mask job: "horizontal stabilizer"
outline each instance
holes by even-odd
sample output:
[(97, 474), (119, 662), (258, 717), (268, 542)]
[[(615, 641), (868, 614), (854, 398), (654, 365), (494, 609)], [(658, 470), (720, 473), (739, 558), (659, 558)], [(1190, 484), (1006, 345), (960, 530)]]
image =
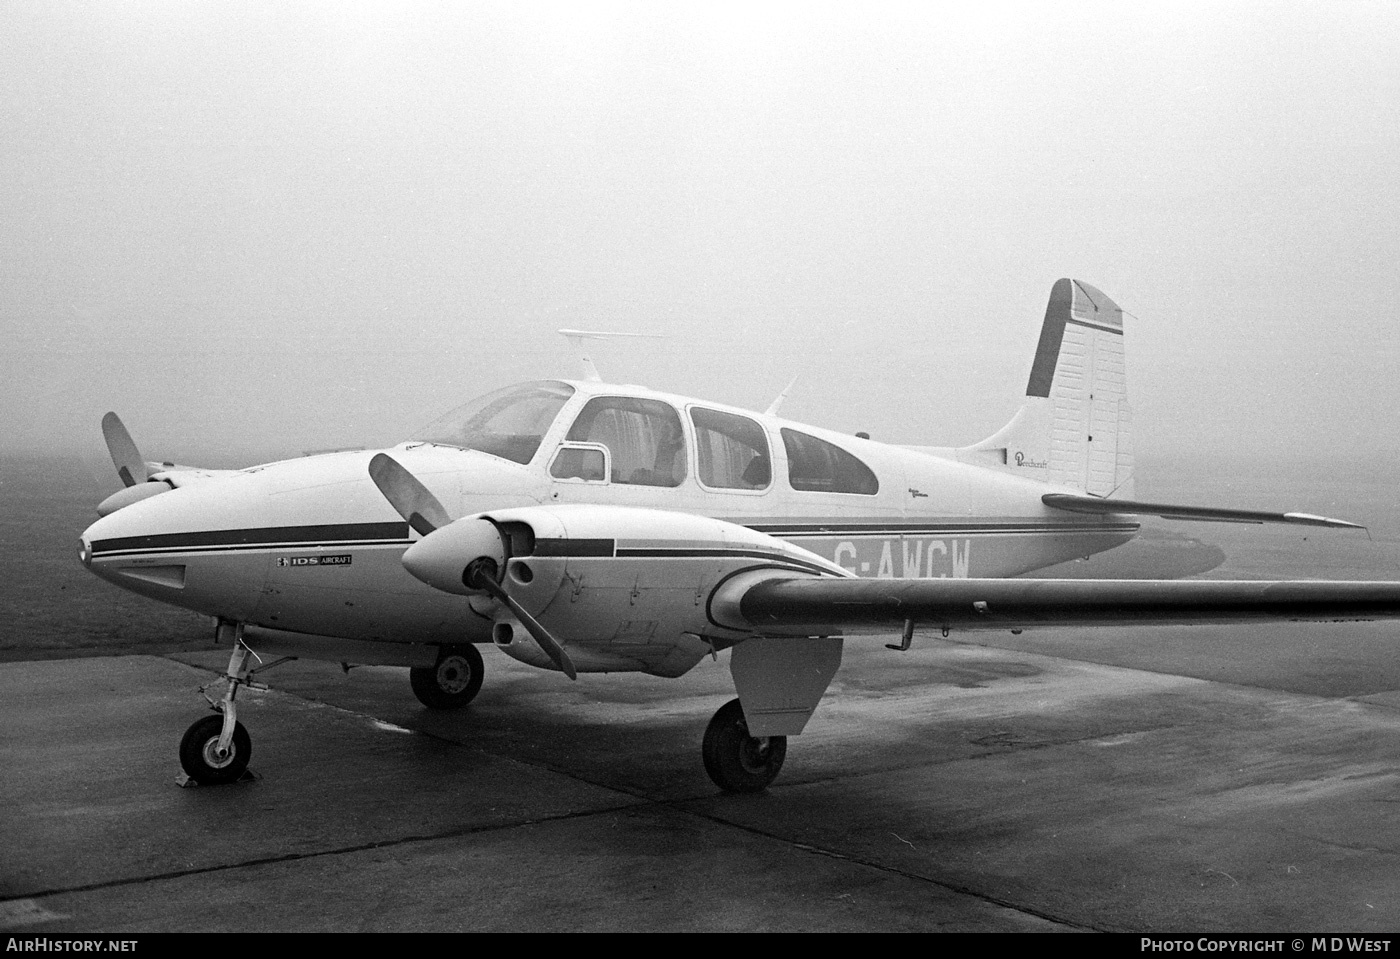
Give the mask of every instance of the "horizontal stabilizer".
[(1072, 512), (1094, 514), (1151, 515), (1170, 519), (1261, 524), (1266, 523), (1281, 523), (1339, 528), (1366, 528), (1360, 524), (1299, 512), (1280, 513), (1222, 508), (1149, 503), (1061, 493), (1052, 493), (1042, 496), (1042, 502), (1049, 507)]

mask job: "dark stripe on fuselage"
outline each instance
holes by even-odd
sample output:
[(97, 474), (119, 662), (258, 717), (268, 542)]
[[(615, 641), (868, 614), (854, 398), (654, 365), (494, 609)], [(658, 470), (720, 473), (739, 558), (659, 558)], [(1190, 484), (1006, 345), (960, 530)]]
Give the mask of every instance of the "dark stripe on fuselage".
[(287, 545), (345, 545), (349, 543), (372, 544), (395, 541), (408, 542), (408, 524), (402, 522), (386, 523), (345, 524), (203, 531), (151, 535), (100, 540), (92, 544), (93, 555), (140, 550), (179, 551), (225, 548), (248, 549)]
[(850, 536), (897, 536), (1016, 534), (1037, 534), (1041, 533), (1072, 534), (1115, 532), (1135, 532), (1140, 528), (1138, 523), (1112, 523), (1082, 524), (1070, 522), (1048, 523), (970, 523), (965, 521), (941, 523), (882, 523), (749, 525), (750, 529), (780, 538)]
[(685, 559), (696, 558), (748, 558), (761, 559), (827, 575), (834, 575), (830, 568), (807, 562), (779, 552), (743, 549), (679, 547), (675, 548), (659, 547), (619, 547), (616, 552), (617, 558)]
[(536, 539), (531, 555), (546, 557), (613, 557), (615, 548), (615, 541), (611, 539)]
[[(293, 547), (299, 548), (404, 545), (411, 543), (407, 523), (374, 523), (204, 531), (107, 539), (92, 543), (93, 558), (195, 552), (230, 552)], [(925, 522), (770, 524), (749, 525), (751, 529), (785, 540), (883, 537), (1018, 535), (1044, 534), (1075, 535), (1137, 532), (1139, 523), (985, 523), (953, 522), (937, 523)], [(570, 558), (643, 557), (657, 558), (742, 556), (793, 561), (778, 554), (750, 550), (647, 547), (617, 548), (614, 539), (537, 539), (533, 556)]]

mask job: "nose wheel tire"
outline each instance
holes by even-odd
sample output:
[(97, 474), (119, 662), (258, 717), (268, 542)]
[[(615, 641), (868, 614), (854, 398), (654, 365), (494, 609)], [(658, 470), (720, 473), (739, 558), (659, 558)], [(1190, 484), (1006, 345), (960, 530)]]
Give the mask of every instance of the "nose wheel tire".
[(421, 703), (430, 709), (441, 710), (459, 709), (467, 705), (476, 697), (482, 685), (484, 665), (480, 652), (472, 645), (442, 647), (434, 667), (415, 667), (410, 670), (410, 682), (414, 693)]
[(714, 783), (726, 792), (749, 793), (763, 790), (776, 778), (784, 762), (786, 751), (786, 736), (751, 737), (739, 699), (734, 699), (718, 710), (707, 727), (702, 750), (705, 769)]
[(186, 775), (201, 785), (215, 785), (235, 782), (244, 774), (251, 756), (251, 739), (243, 725), (237, 722), (227, 753), (219, 754), (218, 745), (223, 726), (223, 715), (214, 714), (198, 720), (188, 728), (181, 741), (179, 752), (181, 765)]

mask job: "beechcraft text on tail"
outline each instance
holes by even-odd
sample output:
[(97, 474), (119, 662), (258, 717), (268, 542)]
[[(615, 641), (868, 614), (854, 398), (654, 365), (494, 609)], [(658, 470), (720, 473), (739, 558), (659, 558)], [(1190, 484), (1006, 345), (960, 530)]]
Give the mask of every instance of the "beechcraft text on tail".
[[(238, 717), (237, 693), (280, 656), (408, 667), (413, 691), (429, 709), (458, 709), (470, 703), (483, 684), (482, 645), (571, 680), (598, 671), (678, 677), (725, 650), (738, 696), (715, 712), (703, 739), (703, 765), (721, 790), (750, 791), (766, 788), (783, 766), (788, 737), (801, 733), (841, 663), (844, 641), (898, 630), (905, 650), (918, 629), (1020, 629), (1042, 625), (1394, 617), (1400, 614), (1400, 584), (1387, 582), (1223, 582), (1200, 580), (1065, 580), (1022, 578), (1025, 573), (1115, 548), (1135, 537), (1140, 516), (1339, 527), (1353, 524), (1304, 513), (1271, 513), (1137, 501), (1125, 364), (1123, 311), (1086, 283), (1065, 279), (1054, 284), (1033, 358), (1023, 404), (1011, 422), (984, 442), (961, 448), (892, 446), (782, 419), (776, 401), (766, 414), (602, 380), (586, 355), (584, 379), (527, 382), (473, 400), (389, 449), (334, 452), (228, 472), (145, 461), (115, 413), (103, 418), (103, 433), (125, 487), (98, 506), (101, 518), (81, 535), (81, 560), (93, 573), (125, 589), (211, 616), (231, 655), (226, 674), (178, 748), (189, 778), (204, 784), (236, 781), (250, 762), (251, 738)], [(565, 331), (577, 345), (605, 334)]]

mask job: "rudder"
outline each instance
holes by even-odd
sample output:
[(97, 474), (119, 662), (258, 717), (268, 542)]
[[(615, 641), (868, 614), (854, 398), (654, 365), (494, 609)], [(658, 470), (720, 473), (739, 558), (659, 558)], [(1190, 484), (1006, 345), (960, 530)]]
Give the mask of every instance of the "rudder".
[(1130, 409), (1127, 401), (1123, 311), (1101, 291), (1079, 280), (1059, 279), (1052, 289), (1026, 391), (1026, 403), (1007, 425), (991, 437), (963, 451), (999, 460), (1012, 473), (1095, 495), (1129, 497), (1133, 494), (1133, 462)]

